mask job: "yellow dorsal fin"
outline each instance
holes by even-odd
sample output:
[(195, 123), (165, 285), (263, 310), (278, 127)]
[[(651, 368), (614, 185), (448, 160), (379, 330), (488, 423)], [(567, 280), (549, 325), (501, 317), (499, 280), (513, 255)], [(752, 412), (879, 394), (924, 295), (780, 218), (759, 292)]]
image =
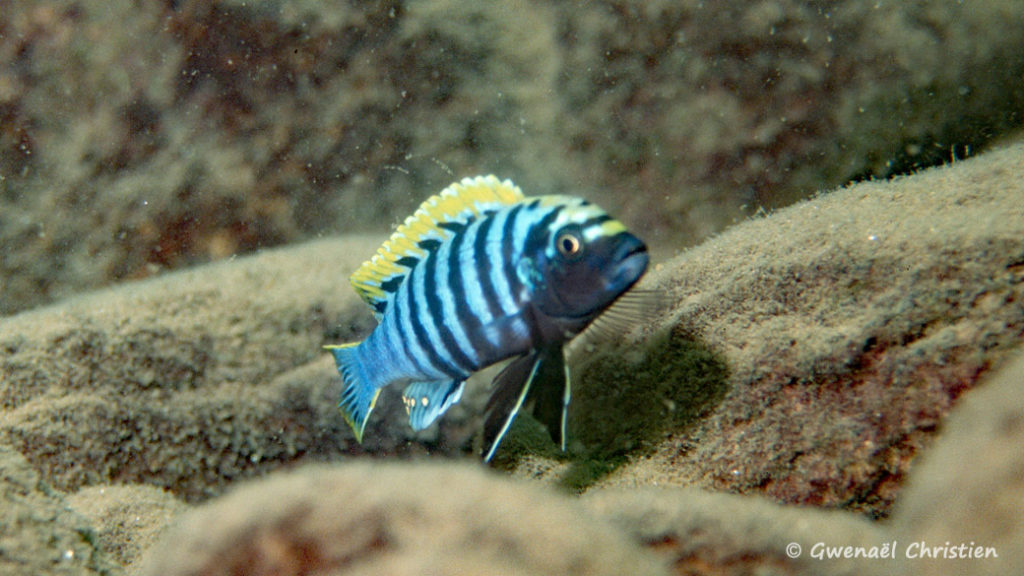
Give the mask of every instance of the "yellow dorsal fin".
[(378, 319), (383, 315), (391, 295), (401, 283), (411, 267), (428, 253), (423, 243), (433, 241), (443, 242), (455, 233), (442, 224), (464, 225), (484, 212), (520, 202), (524, 197), (520, 189), (509, 180), (501, 181), (492, 175), (464, 179), (445, 188), (442, 192), (427, 199), (393, 234), (377, 251), (373, 257), (354, 272), (349, 281), (362, 299), (370, 305)]

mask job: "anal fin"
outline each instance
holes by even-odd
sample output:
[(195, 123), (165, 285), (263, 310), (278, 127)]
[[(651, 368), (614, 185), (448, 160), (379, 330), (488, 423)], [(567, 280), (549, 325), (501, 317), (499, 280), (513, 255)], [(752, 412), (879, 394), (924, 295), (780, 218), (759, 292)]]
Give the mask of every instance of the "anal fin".
[(417, 431), (425, 429), (453, 405), (459, 401), (465, 386), (465, 381), (429, 381), (413, 382), (406, 387), (403, 393), (403, 398), (412, 428)]

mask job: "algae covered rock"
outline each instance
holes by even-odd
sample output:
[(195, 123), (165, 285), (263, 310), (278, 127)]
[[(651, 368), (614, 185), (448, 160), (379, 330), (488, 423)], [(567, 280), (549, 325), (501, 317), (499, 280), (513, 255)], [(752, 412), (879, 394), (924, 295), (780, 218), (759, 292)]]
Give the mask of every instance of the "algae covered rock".
[(1020, 386), (1024, 365), (1024, 350), (1019, 350), (1004, 366), (989, 375), (952, 410), (934, 444), (915, 463), (888, 521), (873, 521), (844, 511), (776, 504), (760, 496), (716, 493), (692, 487), (594, 487), (581, 497), (581, 503), (596, 515), (609, 520), (671, 563), (676, 574), (848, 574), (852, 575), (915, 574), (1018, 574), (1024, 570), (1024, 539), (1019, 519), (1024, 512), (1021, 468), (1024, 451), (1024, 389)]
[[(16, 448), (57, 488), (71, 492), (83, 486), (139, 482), (165, 488), (193, 502), (219, 492), (227, 483), (303, 458), (326, 459), (348, 454), (393, 453), (424, 448), (408, 442), (410, 433), (401, 402), (383, 398), (362, 446), (357, 444), (336, 407), (341, 383), (330, 357), (320, 346), (354, 339), (373, 322), (370, 312), (347, 284), (347, 275), (379, 245), (376, 238), (353, 237), (264, 252), (256, 256), (113, 288), (0, 320), (0, 441)], [(456, 431), (444, 451), (459, 455), (470, 431)]]
[(884, 526), (844, 512), (778, 505), (758, 496), (714, 493), (694, 488), (666, 488), (646, 486), (627, 490), (618, 488), (592, 490), (581, 498), (582, 504), (601, 517), (608, 519), (670, 562), (676, 574), (718, 574), (722, 575), (769, 574), (811, 575), (818, 574), (861, 576), (875, 573), (870, 563), (861, 558), (821, 558), (816, 551), (822, 545), (859, 547), (869, 551), (873, 546), (880, 555), (884, 546), (891, 550), (892, 533)]
[[(764, 494), (777, 501), (855, 510), (871, 516), (886, 517), (915, 456), (928, 446), (955, 401), (1017, 344), (1024, 329), (1024, 199), (1024, 146), (1016, 145), (962, 162), (891, 181), (859, 183), (740, 225), (656, 268), (640, 286), (667, 292), (670, 304), (656, 325), (638, 331), (640, 343), (617, 343), (620, 351), (591, 361), (574, 391), (573, 420), (626, 431), (640, 425), (634, 399), (647, 394), (652, 405), (688, 415), (671, 427), (663, 416), (649, 418), (655, 430), (624, 465), (620, 459), (597, 485), (695, 485), (715, 490)], [(698, 393), (665, 398), (659, 390), (685, 390), (685, 383), (657, 381), (686, 377), (687, 348), (709, 350), (706, 372), (719, 372), (725, 381), (702, 381)], [(565, 467), (546, 467), (529, 465), (565, 477)]]
[(308, 467), (242, 486), (223, 498), (190, 512), (148, 553), (139, 570), (140, 576), (182, 576), (194, 574), (382, 574), (405, 575), (440, 574), (538, 574), (619, 575), (625, 570), (635, 575), (663, 575), (669, 573), (654, 555), (625, 538), (622, 533), (573, 502), (550, 492), (544, 487), (501, 478), (478, 467), (462, 465), (358, 464)]
[(80, 576), (121, 574), (120, 566), (104, 553), (102, 545), (96, 541), (94, 532), (86, 519), (69, 508), (62, 495), (50, 487), (19, 453), (0, 443), (0, 575), (7, 576), (31, 574), (40, 576), (53, 575)]
[[(897, 503), (892, 523), (908, 546), (914, 545), (903, 558), (903, 572), (920, 574), (1024, 574), (1024, 526), (1021, 521), (1024, 510), (1024, 359), (1023, 350), (978, 388), (970, 391), (944, 424), (942, 435), (920, 459)], [(936, 557), (926, 558), (927, 550), (937, 550)]]
[(125, 485), (101, 485), (85, 487), (67, 496), (67, 505), (89, 522), (96, 545), (114, 561), (128, 567), (138, 561), (144, 551), (149, 548), (172, 520), (187, 510), (186, 504), (175, 498), (169, 493), (153, 486), (142, 484)]
[(0, 211), (0, 313), (9, 314), (113, 283), (343, 231), (383, 230), (457, 176), (486, 171), (513, 178), (529, 192), (579, 190), (632, 226), (645, 228), (669, 245), (694, 244), (762, 206), (777, 206), (861, 176), (895, 174), (972, 153), (1021, 123), (1020, 77), (1024, 74), (1024, 3), (1002, 0), (894, 2), (750, 0), (556, 3), (456, 0), (342, 2), (214, 0), (49, 0), (5, 3), (0, 33)]

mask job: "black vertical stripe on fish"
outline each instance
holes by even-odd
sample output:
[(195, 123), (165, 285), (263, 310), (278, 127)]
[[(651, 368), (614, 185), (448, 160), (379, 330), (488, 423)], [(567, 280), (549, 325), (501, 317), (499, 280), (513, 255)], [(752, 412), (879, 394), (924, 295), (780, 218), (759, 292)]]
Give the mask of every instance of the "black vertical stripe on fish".
[(585, 230), (590, 227), (596, 225), (600, 225), (613, 219), (609, 214), (604, 214), (599, 216), (585, 220), (578, 225), (580, 230)]
[[(429, 311), (428, 315), (436, 332), (440, 337), (441, 343), (457, 368), (461, 369), (464, 374), (472, 372), (475, 362), (459, 344), (448, 322), (443, 318), (445, 308), (442, 298), (455, 298), (451, 291), (441, 294), (439, 276), (448, 276), (447, 264), (448, 260), (441, 258), (441, 249), (430, 254), (427, 259), (424, 277), (424, 293)], [(466, 307), (458, 301), (454, 300), (451, 307), (457, 311)], [(455, 244), (449, 244), (446, 249), (452, 250)], [(453, 242), (462, 236), (457, 235)]]
[[(463, 242), (473, 240), (472, 249), (476, 250), (477, 243), (476, 239), (486, 233), (485, 223), (468, 229), (462, 237), (453, 239), (448, 261), (448, 286), (455, 304), (456, 317), (474, 351), (476, 359), (474, 371), (480, 368), (485, 359), (497, 357), (498, 352), (492, 345), (484, 332), (483, 322), (479, 315), (475, 313), (470, 305), (466, 289), (464, 272), (460, 263)], [(474, 271), (477, 275), (479, 284), (479, 268), (477, 265)], [(472, 239), (465, 237), (475, 235)]]
[(515, 308), (519, 308), (516, 296), (514, 283), (518, 284), (517, 260), (514, 248), (514, 233), (518, 218), (525, 213), (521, 210), (517, 209), (511, 211), (503, 227), (501, 242), (502, 265), (493, 267), (492, 276), (504, 281), (508, 287), (508, 294), (512, 300), (511, 304)]
[(401, 285), (404, 279), (404, 278), (400, 276), (395, 277), (385, 281), (381, 284), (381, 288), (385, 291), (389, 293), (395, 293)]
[(406, 350), (408, 358), (415, 369), (421, 373), (428, 373), (427, 368), (424, 364), (425, 360), (422, 356), (422, 352), (419, 347), (415, 345), (416, 340), (410, 335), (411, 326), (406, 325), (406, 320), (412, 316), (403, 314), (404, 310), (401, 304), (403, 300), (400, 293), (392, 299), (390, 314), (394, 315), (394, 324), (396, 328), (397, 336), (397, 342), (391, 337), (395, 334), (389, 331), (387, 340), (392, 346), (401, 348)]
[(462, 233), (462, 231), (473, 221), (472, 217), (465, 222), (440, 222), (436, 225), (440, 228), (451, 232), (457, 235)]
[(539, 220), (534, 223), (525, 241), (523, 250), (524, 254), (534, 254), (543, 253), (546, 247), (545, 241), (549, 236), (550, 228), (559, 215), (559, 210), (553, 208)]
[(428, 252), (432, 252), (436, 251), (441, 244), (441, 240), (431, 238), (429, 239), (424, 239), (418, 242), (418, 246), (424, 250)]
[[(464, 243), (473, 239), (469, 236), (476, 236), (479, 226), (468, 226), (456, 237), (451, 240), (445, 264), (445, 274), (439, 277), (439, 283), (446, 285), (452, 312), (456, 321), (452, 323), (455, 327), (463, 335), (465, 342), (460, 344), (467, 356), (473, 356), (473, 371), (480, 368), (479, 360), (480, 355), (470, 331), (471, 326), (480, 322), (473, 309), (466, 291), (465, 276), (468, 272), (461, 264), (461, 259)], [(470, 349), (466, 350), (467, 345)]]
[(513, 237), (517, 221), (524, 213), (523, 207), (518, 206), (510, 211), (502, 227), (500, 241), (501, 263), (491, 262), (490, 274), (496, 289), (499, 282), (505, 286), (510, 301), (506, 302), (502, 301), (504, 297), (501, 291), (497, 291), (496, 298), (506, 316), (509, 310), (518, 310), (512, 283), (517, 276), (514, 249)]
[(429, 362), (436, 372), (455, 378), (463, 376), (463, 372), (439, 354), (422, 321), (423, 318), (431, 315), (429, 309), (421, 312), (421, 304), (416, 296), (415, 288), (415, 277), (418, 273), (426, 273), (423, 265), (410, 271), (407, 280), (408, 290), (404, 291), (408, 294), (409, 314), (409, 320), (415, 336), (413, 341), (418, 348), (424, 352)]
[(486, 304), (491, 318), (496, 319), (503, 315), (503, 310), (498, 300), (498, 296), (490, 273), (495, 266), (487, 255), (487, 244), (490, 231), (497, 217), (489, 217), (482, 222), (473, 243), (473, 263), (476, 267), (481, 293)]

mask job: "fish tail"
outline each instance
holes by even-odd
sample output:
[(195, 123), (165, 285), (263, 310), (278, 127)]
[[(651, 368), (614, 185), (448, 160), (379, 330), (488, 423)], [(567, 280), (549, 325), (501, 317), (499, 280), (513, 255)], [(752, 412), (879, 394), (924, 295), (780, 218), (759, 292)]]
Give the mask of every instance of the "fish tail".
[(339, 405), (342, 415), (353, 431), (357, 441), (361, 443), (366, 424), (381, 391), (367, 380), (357, 347), (359, 343), (350, 343), (336, 346), (325, 346), (334, 356), (338, 370), (343, 380), (343, 388)]

